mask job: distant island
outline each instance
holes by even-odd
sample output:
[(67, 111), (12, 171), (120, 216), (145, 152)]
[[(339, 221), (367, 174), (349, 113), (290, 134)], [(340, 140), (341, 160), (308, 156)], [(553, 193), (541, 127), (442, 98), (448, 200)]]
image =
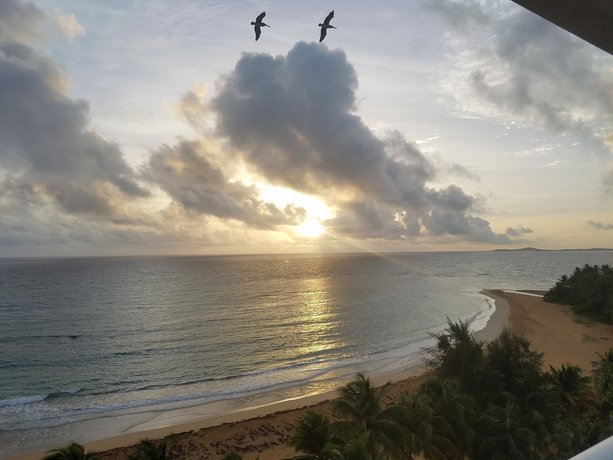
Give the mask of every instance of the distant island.
[(547, 249), (541, 249), (533, 247), (523, 247), (525, 248), (511, 249), (495, 249), (491, 252), (513, 252), (524, 251), (528, 252), (533, 251), (539, 251), (543, 252), (548, 251), (613, 251), (613, 248), (580, 248), (558, 249), (553, 250)]

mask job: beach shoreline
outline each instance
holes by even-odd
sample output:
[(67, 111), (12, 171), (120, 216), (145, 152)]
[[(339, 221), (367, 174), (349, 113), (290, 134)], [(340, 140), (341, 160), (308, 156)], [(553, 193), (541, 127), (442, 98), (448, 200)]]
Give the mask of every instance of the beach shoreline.
[[(298, 421), (310, 409), (330, 413), (331, 400), (337, 396), (335, 390), (244, 409), (208, 418), (195, 408), (190, 408), (190, 413), (174, 419), (164, 419), (164, 413), (158, 421), (162, 426), (142, 424), (119, 436), (86, 443), (87, 451), (99, 451), (105, 459), (124, 459), (130, 446), (145, 438), (158, 439), (173, 435), (173, 442), (181, 446), (182, 458), (221, 458), (230, 451), (237, 451), (245, 460), (286, 458), (294, 454), (293, 449), (287, 446), (287, 441)], [(587, 372), (591, 372), (591, 362), (613, 345), (613, 326), (589, 322), (577, 318), (569, 307), (546, 303), (539, 297), (525, 293), (495, 290), (485, 290), (480, 293), (494, 300), (495, 309), (489, 318), (486, 327), (474, 334), (479, 341), (494, 340), (505, 327), (516, 333), (524, 335), (532, 344), (534, 349), (543, 353), (544, 371), (549, 365), (558, 366), (568, 362), (579, 365)], [(426, 366), (420, 366), (392, 374), (375, 376), (371, 379), (377, 385), (392, 382), (388, 389), (390, 398), (417, 388), (428, 376)], [(38, 459), (43, 455), (40, 452), (11, 458), (23, 460)]]

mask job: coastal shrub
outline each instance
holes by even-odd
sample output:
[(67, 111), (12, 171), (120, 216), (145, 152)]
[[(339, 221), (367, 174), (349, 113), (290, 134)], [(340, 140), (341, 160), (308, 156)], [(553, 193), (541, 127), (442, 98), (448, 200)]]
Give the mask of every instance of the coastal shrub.
[(137, 446), (135, 454), (129, 456), (129, 460), (169, 460), (172, 458), (170, 450), (170, 444), (167, 439), (153, 440), (149, 439), (145, 439), (140, 441), (140, 442)]
[(600, 355), (600, 359), (593, 363), (593, 373), (594, 387), (599, 403), (601, 412), (608, 416), (613, 410), (613, 349), (609, 349), (604, 355)]
[(571, 305), (576, 313), (586, 315), (605, 322), (613, 322), (613, 268), (608, 265), (592, 266), (586, 264), (583, 268), (577, 267), (570, 276), (564, 275), (555, 284), (544, 296), (544, 301)]
[(75, 442), (74, 442), (69, 445), (64, 447), (59, 447), (51, 450), (47, 452), (43, 459), (44, 460), (94, 460), (98, 458), (98, 454), (94, 452), (90, 453), (85, 453), (85, 450), (83, 446)]
[(486, 365), (489, 389), (487, 393), (496, 395), (511, 394), (523, 401), (543, 384), (543, 377), (541, 372), (542, 360), (542, 354), (534, 351), (530, 348), (530, 342), (523, 337), (512, 333), (505, 329), (495, 340), (487, 344), (486, 353)]

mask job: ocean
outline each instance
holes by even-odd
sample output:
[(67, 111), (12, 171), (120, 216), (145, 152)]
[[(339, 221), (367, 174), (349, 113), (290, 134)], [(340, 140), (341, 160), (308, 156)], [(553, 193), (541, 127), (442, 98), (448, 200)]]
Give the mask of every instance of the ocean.
[(476, 331), (484, 327), (495, 306), (479, 292), (485, 288), (548, 290), (560, 276), (583, 264), (613, 264), (612, 251), (523, 251), (378, 254), (72, 258), (0, 259), (0, 458), (52, 448), (73, 441), (84, 442), (116, 435), (150, 420), (154, 414), (206, 404), (222, 412), (329, 390), (350, 379), (358, 371), (379, 375), (417, 366), (423, 357), (423, 347), (432, 343), (432, 334), (445, 328), (447, 318), (468, 320)]

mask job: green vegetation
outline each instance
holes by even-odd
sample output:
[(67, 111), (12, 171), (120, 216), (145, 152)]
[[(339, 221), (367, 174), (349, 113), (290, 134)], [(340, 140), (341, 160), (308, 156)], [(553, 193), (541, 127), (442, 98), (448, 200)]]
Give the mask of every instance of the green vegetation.
[(421, 385), (417, 391), (384, 404), (385, 388), (373, 388), (368, 378), (360, 374), (340, 391), (340, 399), (333, 405), (335, 417), (332, 421), (325, 415), (310, 411), (300, 422), (289, 444), (304, 454), (294, 458), (325, 460), (358, 459), (401, 459), (419, 455), (427, 459), (566, 459), (613, 434), (613, 349), (594, 364), (594, 379), (584, 376), (580, 367), (569, 365), (542, 371), (542, 355), (532, 350), (526, 338), (505, 331), (495, 340), (487, 344), (475, 341), (466, 322), (449, 322), (447, 329), (436, 337), (436, 343), (429, 351), (429, 364), (433, 371), (433, 377)]
[(83, 446), (74, 442), (68, 446), (56, 448), (47, 452), (43, 459), (44, 460), (94, 460), (98, 457), (96, 453), (88, 453), (86, 454)]
[(544, 301), (571, 305), (576, 313), (584, 314), (601, 321), (613, 323), (613, 268), (607, 265), (597, 266), (586, 265), (582, 268), (577, 267), (570, 276), (564, 275), (557, 282), (544, 296)]
[(148, 439), (144, 439), (137, 445), (136, 452), (132, 455), (129, 456), (129, 460), (168, 460), (172, 458), (170, 451), (170, 444), (167, 439), (154, 440)]

